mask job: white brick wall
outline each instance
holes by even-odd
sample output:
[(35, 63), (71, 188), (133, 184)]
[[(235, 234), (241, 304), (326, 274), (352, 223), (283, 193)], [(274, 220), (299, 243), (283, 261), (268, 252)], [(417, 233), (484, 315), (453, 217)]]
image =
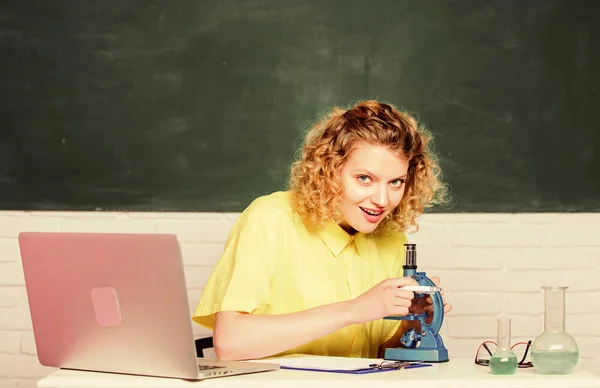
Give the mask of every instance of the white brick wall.
[[(454, 304), (454, 310), (446, 319), (442, 335), (452, 357), (471, 357), (482, 339), (494, 339), (496, 331), (495, 318), (500, 315), (511, 316), (514, 341), (536, 338), (543, 328), (543, 296), (540, 290), (541, 285), (568, 285), (567, 304), (567, 330), (577, 339), (580, 349), (580, 366), (585, 369), (600, 375), (600, 300), (600, 214), (430, 214), (423, 217), (420, 232), (409, 236), (409, 240), (418, 244), (419, 268), (431, 275), (440, 275), (448, 299)], [(34, 387), (37, 380), (53, 370), (39, 365), (32, 331), (17, 240), (18, 232), (25, 231), (145, 232), (176, 233), (180, 239), (189, 290), (190, 310), (194, 307), (212, 267), (218, 259), (229, 231), (238, 214), (196, 213), (18, 212), (0, 212), (0, 388)], [(198, 337), (211, 334), (196, 325), (195, 332)]]

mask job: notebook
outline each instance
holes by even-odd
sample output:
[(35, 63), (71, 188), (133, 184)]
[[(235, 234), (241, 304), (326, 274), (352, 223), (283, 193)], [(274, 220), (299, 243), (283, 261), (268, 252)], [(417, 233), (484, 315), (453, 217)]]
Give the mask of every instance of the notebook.
[(24, 232), (18, 236), (38, 359), (42, 365), (59, 368), (190, 379), (201, 379), (267, 371), (279, 369), (279, 364), (197, 358), (182, 260), (178, 241), (175, 235), (163, 234)]

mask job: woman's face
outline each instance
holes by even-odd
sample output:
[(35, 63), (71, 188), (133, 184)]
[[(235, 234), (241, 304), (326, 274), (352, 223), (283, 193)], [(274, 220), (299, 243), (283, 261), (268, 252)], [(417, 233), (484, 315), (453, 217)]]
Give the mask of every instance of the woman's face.
[(343, 192), (339, 209), (343, 218), (339, 225), (349, 233), (370, 233), (374, 231), (384, 218), (398, 206), (404, 193), (404, 184), (407, 176), (408, 162), (398, 154), (391, 151), (387, 148), (379, 145), (374, 145), (364, 142), (359, 142), (355, 145), (341, 171), (341, 177), (343, 188)]

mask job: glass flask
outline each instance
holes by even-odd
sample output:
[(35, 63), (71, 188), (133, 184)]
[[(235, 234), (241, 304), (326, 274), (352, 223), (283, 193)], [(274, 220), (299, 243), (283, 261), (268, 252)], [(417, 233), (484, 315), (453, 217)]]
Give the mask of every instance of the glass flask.
[(498, 375), (511, 375), (515, 373), (518, 365), (518, 361), (515, 353), (511, 349), (510, 343), (511, 331), (511, 322), (510, 318), (497, 318), (497, 349), (492, 355), (489, 362), (490, 368), (492, 373)]
[(544, 332), (535, 339), (531, 348), (531, 359), (536, 371), (541, 374), (567, 374), (571, 372), (577, 363), (579, 358), (579, 352), (577, 343), (572, 336), (565, 331), (565, 292), (568, 287), (541, 287), (544, 291), (545, 303), (545, 311)]

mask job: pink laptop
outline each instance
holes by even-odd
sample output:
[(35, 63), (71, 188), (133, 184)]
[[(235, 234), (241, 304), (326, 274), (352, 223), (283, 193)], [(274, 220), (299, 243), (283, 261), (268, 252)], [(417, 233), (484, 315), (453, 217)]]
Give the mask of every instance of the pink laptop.
[(28, 298), (39, 361), (43, 365), (61, 368), (192, 379), (199, 379), (265, 371), (279, 369), (279, 364), (211, 360), (196, 357), (191, 318), (180, 250), (176, 236), (168, 234), (112, 234), (90, 233), (24, 232), (19, 235), (19, 240)]

